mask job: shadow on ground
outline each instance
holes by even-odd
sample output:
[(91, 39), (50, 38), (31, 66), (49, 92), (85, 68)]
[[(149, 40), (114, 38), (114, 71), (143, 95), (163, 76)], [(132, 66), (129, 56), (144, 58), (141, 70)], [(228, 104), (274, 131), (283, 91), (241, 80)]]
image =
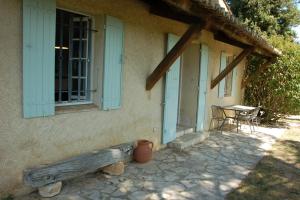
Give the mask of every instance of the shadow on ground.
[(235, 190), (228, 194), (226, 199), (231, 200), (256, 200), (260, 199), (269, 200), (279, 200), (283, 199), (294, 200), (300, 200), (300, 133), (299, 129), (294, 129), (287, 132), (286, 139), (278, 141), (273, 147), (270, 155), (264, 157), (256, 166), (254, 171), (250, 173), (240, 186)]

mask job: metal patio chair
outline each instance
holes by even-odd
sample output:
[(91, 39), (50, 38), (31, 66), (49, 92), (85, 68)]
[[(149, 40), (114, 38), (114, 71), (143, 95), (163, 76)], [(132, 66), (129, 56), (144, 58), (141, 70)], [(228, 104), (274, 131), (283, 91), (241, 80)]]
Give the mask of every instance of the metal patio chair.
[[(215, 105), (212, 105), (211, 107), (212, 113), (212, 117), (210, 123), (209, 129), (211, 130), (211, 126), (213, 121), (217, 121), (218, 124), (217, 129), (217, 130), (221, 130), (221, 134), (223, 130), (223, 126), (224, 127), (226, 121), (232, 119), (232, 118), (227, 116), (223, 108), (219, 106)], [(220, 126), (220, 122), (222, 122), (221, 124)]]
[(240, 113), (236, 118), (236, 120), (239, 122), (237, 123), (238, 125), (240, 121), (244, 121), (245, 122), (249, 125), (251, 133), (252, 133), (252, 130), (255, 131), (254, 122), (257, 127), (258, 127), (258, 125), (260, 121), (259, 114), (261, 107), (259, 107), (255, 108), (252, 112), (248, 113)]

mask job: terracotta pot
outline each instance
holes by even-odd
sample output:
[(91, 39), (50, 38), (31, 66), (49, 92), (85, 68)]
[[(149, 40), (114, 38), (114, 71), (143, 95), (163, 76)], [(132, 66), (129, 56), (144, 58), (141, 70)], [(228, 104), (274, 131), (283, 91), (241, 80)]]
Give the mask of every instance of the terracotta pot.
[(152, 156), (153, 142), (146, 140), (138, 140), (136, 148), (134, 150), (133, 155), (133, 159), (137, 162), (141, 163), (145, 163), (152, 159)]

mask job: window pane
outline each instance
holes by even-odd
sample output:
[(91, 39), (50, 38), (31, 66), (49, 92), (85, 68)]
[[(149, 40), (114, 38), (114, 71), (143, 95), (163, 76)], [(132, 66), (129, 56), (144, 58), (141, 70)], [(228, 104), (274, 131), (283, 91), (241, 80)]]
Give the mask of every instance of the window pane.
[(82, 40), (81, 46), (82, 45), (81, 57), (83, 58), (87, 58), (87, 47), (88, 49), (87, 45), (87, 41), (86, 40)]
[(64, 77), (63, 81), (62, 79), (62, 84), (61, 97), (61, 101), (68, 101), (68, 87), (69, 89), (68, 85), (68, 81), (67, 77)]
[(80, 32), (79, 23), (75, 22), (74, 22), (73, 37), (75, 39), (79, 39), (80, 37)]
[(83, 39), (87, 39), (88, 35), (88, 29), (87, 31), (88, 27), (88, 22), (87, 21), (83, 21), (82, 24), (82, 29), (83, 27), (82, 33), (82, 37)]
[(78, 79), (72, 79), (72, 93), (71, 91), (72, 95), (71, 99), (74, 100), (78, 100)]
[(63, 29), (63, 42), (62, 46), (63, 46), (65, 50), (69, 49), (69, 32), (70, 30), (68, 26), (64, 26)]
[(65, 49), (63, 49), (62, 52), (62, 59), (61, 57), (62, 61), (62, 65), (63, 67), (62, 66), (63, 71), (62, 69), (63, 73), (63, 76), (68, 76), (68, 72), (69, 58), (69, 50)]
[(58, 102), (59, 100), (59, 91), (55, 91), (55, 102)]
[(85, 17), (81, 17), (81, 24), (80, 21), (80, 17), (75, 17), (77, 18), (74, 18), (73, 26), (74, 28), (73, 37), (76, 38), (80, 38), (80, 29), (81, 31), (81, 35), (82, 33), (81, 37), (86, 39), (88, 34), (88, 19)]
[(80, 87), (80, 92), (81, 100), (86, 99), (86, 91), (87, 93), (86, 88), (86, 79), (81, 79), (80, 82), (81, 80)]
[(81, 66), (81, 77), (86, 77), (87, 73), (87, 60), (82, 60), (81, 63), (82, 63)]
[(79, 48), (80, 44), (79, 46), (80, 42), (79, 40), (73, 40), (73, 50), (72, 48), (73, 52), (73, 55), (72, 53), (73, 58), (79, 58)]
[(56, 36), (55, 47), (58, 47), (60, 44), (60, 24), (56, 24)]
[(70, 21), (68, 20), (70, 20), (70, 16), (72, 16), (72, 13), (66, 12), (67, 11), (58, 10), (63, 13), (62, 18), (62, 19), (64, 26), (69, 26)]
[(73, 60), (72, 63), (72, 76), (78, 76), (79, 74), (79, 65), (78, 67), (79, 63), (79, 60)]
[(55, 78), (56, 80), (59, 76), (59, 49), (56, 49), (55, 52)]
[(72, 91), (77, 91), (78, 89), (78, 79), (77, 78), (73, 78), (72, 81)]

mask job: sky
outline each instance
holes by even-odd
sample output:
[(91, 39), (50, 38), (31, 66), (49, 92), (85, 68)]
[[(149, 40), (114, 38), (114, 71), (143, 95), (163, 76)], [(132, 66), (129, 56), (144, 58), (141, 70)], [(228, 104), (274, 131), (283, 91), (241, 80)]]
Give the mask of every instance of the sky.
[[(296, 31), (297, 35), (297, 41), (299, 41), (300, 43), (300, 25), (298, 26), (294, 28), (292, 28)], [(297, 6), (298, 8), (300, 11), (300, 4), (299, 2)]]

